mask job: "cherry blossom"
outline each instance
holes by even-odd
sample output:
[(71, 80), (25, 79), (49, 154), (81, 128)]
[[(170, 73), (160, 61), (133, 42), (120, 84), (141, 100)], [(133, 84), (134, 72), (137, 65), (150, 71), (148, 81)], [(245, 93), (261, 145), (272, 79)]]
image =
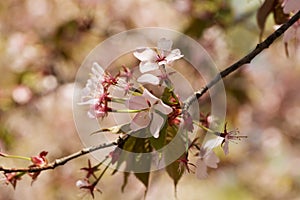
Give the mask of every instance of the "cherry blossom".
[(167, 115), (171, 113), (172, 112), (172, 108), (162, 102), (162, 100), (157, 98), (146, 89), (144, 89), (142, 96), (132, 96), (126, 103), (128, 108), (133, 110), (137, 110), (141, 111), (137, 113), (134, 117), (130, 125), (130, 128), (134, 131), (136, 131), (145, 128), (150, 125), (150, 131), (153, 136), (153, 137), (157, 138), (159, 137), (159, 133), (165, 122), (165, 120), (162, 115)]
[(91, 70), (92, 72), (91, 77), (87, 82), (85, 87), (82, 91), (82, 102), (79, 103), (79, 105), (90, 105), (90, 108), (88, 112), (88, 116), (91, 118), (102, 118), (106, 116), (109, 111), (112, 109), (108, 107), (108, 102), (110, 99), (108, 89), (111, 85), (113, 85), (117, 84), (117, 76), (115, 77), (107, 73), (105, 73), (101, 66), (98, 63), (94, 62)]
[(97, 102), (104, 92), (104, 89), (102, 83), (104, 80), (104, 71), (103, 69), (98, 63), (94, 62), (91, 71), (92, 71), (90, 79), (88, 79), (85, 87), (82, 91), (82, 102), (79, 103), (79, 105), (94, 104)]
[[(162, 38), (158, 41), (157, 45), (157, 49), (156, 51), (150, 48), (142, 48), (137, 50), (133, 53), (136, 58), (141, 61), (139, 65), (140, 73), (144, 73), (157, 70), (161, 68), (159, 67), (163, 65), (168, 65), (172, 63), (174, 61), (179, 59), (183, 57), (179, 49), (173, 49), (172, 51), (172, 46), (173, 42), (164, 38)], [(140, 76), (137, 80), (138, 82), (143, 83), (149, 83), (155, 85), (161, 84), (161, 79), (162, 79), (167, 75), (164, 71), (163, 73), (159, 72), (161, 73), (155, 77), (155, 74), (144, 74)]]
[(247, 136), (241, 136), (237, 134), (240, 133), (236, 130), (227, 132), (227, 124), (225, 124), (224, 128), (224, 132), (220, 134), (220, 138), (221, 137), (225, 138), (223, 139), (221, 145), (226, 156), (227, 154), (228, 156), (229, 150), (229, 141), (238, 140), (240, 140), (242, 138), (247, 138)]
[(195, 165), (196, 167), (195, 173), (197, 178), (201, 179), (208, 178), (207, 167), (213, 168), (217, 168), (217, 164), (220, 160), (219, 159), (214, 152), (208, 148), (203, 147), (205, 148), (200, 148), (200, 150), (198, 154), (197, 153), (198, 158)]
[(158, 41), (157, 46), (157, 51), (155, 51), (149, 48), (142, 48), (137, 50), (133, 53), (135, 57), (141, 61), (139, 65), (139, 70), (140, 68), (141, 73), (143, 73), (158, 69), (160, 65), (170, 64), (172, 62), (183, 57), (179, 49), (171, 49), (173, 42), (164, 38), (162, 38)]

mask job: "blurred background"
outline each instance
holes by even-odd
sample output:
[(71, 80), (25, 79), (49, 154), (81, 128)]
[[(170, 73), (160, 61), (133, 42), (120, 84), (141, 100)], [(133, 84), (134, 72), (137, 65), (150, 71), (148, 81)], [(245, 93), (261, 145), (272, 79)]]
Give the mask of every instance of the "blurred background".
[[(142, 0), (71, 0), (67, 1), (49, 0), (8, 0), (0, 2), (0, 146), (2, 152), (27, 156), (36, 155), (43, 150), (49, 151), (49, 161), (77, 151), (83, 147), (77, 134), (73, 119), (72, 106), (73, 86), (77, 70), (88, 53), (99, 43), (112, 35), (129, 29), (145, 27), (158, 27), (169, 28), (184, 33), (198, 41), (208, 52), (220, 70), (225, 68), (253, 49), (258, 42), (259, 32), (255, 18), (256, 11), (261, 3), (259, 0), (154, 0), (150, 1)], [(284, 43), (279, 39), (275, 44), (255, 58), (252, 63), (226, 78), (224, 82), (227, 96), (227, 119), (230, 129), (238, 128), (242, 135), (247, 135), (248, 139), (230, 145), (230, 153), (226, 158), (220, 148), (216, 153), (222, 158), (217, 170), (211, 170), (208, 180), (199, 180), (192, 174), (186, 174), (180, 181), (177, 188), (177, 199), (220, 199), (231, 200), (244, 199), (248, 200), (261, 199), (300, 199), (300, 114), (300, 65), (300, 57), (297, 45), (290, 42), (289, 47), (290, 57), (285, 56)], [(88, 157), (95, 163), (93, 158), (86, 156), (73, 161), (52, 171), (43, 172), (32, 186), (30, 177), (24, 176), (15, 189), (6, 185), (4, 176), (0, 175), (0, 200), (43, 199), (47, 200), (60, 199), (66, 200), (81, 199), (90, 199), (89, 195), (78, 189), (74, 183), (85, 175), (79, 168), (86, 166)], [(144, 199), (144, 186), (132, 176), (123, 194), (120, 188), (124, 177), (120, 172), (113, 176), (108, 172), (98, 185), (104, 194), (96, 193), (96, 199)], [(146, 199), (176, 199), (172, 181), (167, 174), (162, 171), (152, 174)], [(0, 165), (8, 167), (27, 166), (27, 162), (0, 158)], [(273, 19), (269, 16), (265, 36), (273, 32)]]

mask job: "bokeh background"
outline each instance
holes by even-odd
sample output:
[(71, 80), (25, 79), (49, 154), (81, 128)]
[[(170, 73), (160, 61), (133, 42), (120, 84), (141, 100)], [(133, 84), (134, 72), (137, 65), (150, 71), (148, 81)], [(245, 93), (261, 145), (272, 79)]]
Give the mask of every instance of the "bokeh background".
[[(84, 59), (97, 44), (112, 35), (130, 29), (151, 26), (169, 28), (184, 33), (198, 41), (208, 52), (220, 70), (228, 66), (255, 47), (258, 41), (259, 33), (255, 19), (255, 14), (261, 2), (257, 0), (167, 0), (163, 1), (129, 0), (71, 0), (67, 1), (49, 0), (1, 0), (0, 5), (0, 147), (2, 152), (27, 156), (37, 155), (42, 150), (49, 151), (49, 160), (64, 156), (79, 150), (83, 147), (77, 134), (73, 119), (72, 108), (72, 101), (74, 82), (77, 70)], [(230, 145), (231, 152), (226, 158), (220, 148), (216, 153), (222, 158), (217, 170), (211, 170), (208, 180), (199, 180), (192, 174), (186, 174), (178, 184), (177, 199), (220, 199), (231, 200), (244, 199), (248, 200), (261, 199), (300, 199), (300, 87), (300, 58), (297, 43), (289, 43), (290, 56), (286, 57), (283, 43), (280, 38), (275, 44), (255, 58), (252, 63), (231, 75), (224, 81), (227, 98), (227, 119), (230, 129), (238, 128), (242, 135), (247, 135), (248, 139)], [(85, 175), (79, 169), (87, 164), (88, 158), (96, 162), (92, 157), (85, 156), (52, 171), (43, 172), (35, 183), (31, 184), (30, 177), (24, 176), (15, 189), (5, 183), (4, 177), (0, 175), (0, 200), (43, 199), (47, 200), (60, 199), (67, 200), (91, 198), (75, 186), (76, 181)], [(145, 187), (132, 176), (123, 194), (120, 190), (124, 176), (120, 173), (112, 176), (108, 172), (99, 184), (102, 194), (96, 193), (96, 199), (143, 199)], [(166, 173), (162, 171), (152, 174), (150, 185), (146, 199), (176, 199), (172, 182)], [(0, 165), (9, 167), (28, 165), (22, 161), (0, 158)], [(269, 34), (274, 30), (272, 17), (268, 17), (265, 35)]]

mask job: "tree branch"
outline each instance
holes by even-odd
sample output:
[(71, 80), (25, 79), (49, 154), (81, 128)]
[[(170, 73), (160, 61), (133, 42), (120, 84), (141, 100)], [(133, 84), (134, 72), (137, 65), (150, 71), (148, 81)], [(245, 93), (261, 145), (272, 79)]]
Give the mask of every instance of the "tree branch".
[[(191, 104), (202, 96), (212, 87), (219, 81), (241, 67), (245, 64), (249, 63), (259, 54), (265, 49), (267, 48), (279, 37), (291, 26), (300, 18), (300, 10), (292, 18), (264, 40), (264, 41), (257, 45), (255, 49), (235, 63), (229, 67), (222, 71), (210, 82), (206, 86), (200, 90), (196, 92), (191, 96), (187, 98), (184, 105), (184, 109), (187, 110)], [(119, 138), (118, 142), (115, 142), (88, 147), (81, 150), (68, 156), (63, 157), (52, 162), (45, 166), (41, 167), (14, 168), (5, 168), (0, 165), (0, 171), (5, 173), (18, 172), (38, 172), (56, 168), (57, 167), (63, 165), (72, 160), (94, 151), (118, 145), (126, 140), (126, 138)]]
[(279, 28), (273, 33), (267, 37), (264, 41), (258, 44), (257, 45), (255, 49), (235, 63), (219, 73), (215, 78), (204, 87), (200, 90), (194, 93), (194, 94), (187, 98), (185, 102), (184, 109), (187, 110), (192, 103), (197, 100), (202, 96), (212, 87), (222, 79), (229, 75), (230, 74), (244, 65), (249, 63), (259, 54), (264, 50), (266, 49), (278, 38), (290, 27), (300, 18), (300, 11), (298, 11), (293, 17)]
[(63, 165), (72, 160), (82, 156), (89, 153), (97, 150), (106, 148), (117, 145), (117, 143), (115, 142), (111, 142), (113, 143), (102, 144), (85, 148), (77, 152), (67, 156), (57, 159), (51, 163), (48, 164), (48, 165), (41, 167), (36, 167), (18, 168), (5, 168), (1, 166), (0, 167), (0, 171), (3, 171), (4, 173), (19, 172), (38, 172), (56, 168), (57, 167)]

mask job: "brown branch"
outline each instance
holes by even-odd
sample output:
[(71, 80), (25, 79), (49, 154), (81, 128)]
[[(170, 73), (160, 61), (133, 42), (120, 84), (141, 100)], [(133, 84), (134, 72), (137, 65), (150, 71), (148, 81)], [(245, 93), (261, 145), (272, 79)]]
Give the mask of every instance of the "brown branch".
[(97, 150), (106, 148), (117, 145), (116, 141), (111, 143), (98, 145), (85, 148), (77, 152), (67, 156), (57, 159), (51, 163), (48, 164), (48, 165), (41, 167), (36, 167), (18, 168), (5, 168), (1, 166), (0, 167), (0, 171), (3, 171), (4, 173), (19, 172), (38, 172), (56, 168), (57, 167), (63, 165), (72, 160), (89, 153)]
[[(256, 48), (247, 55), (229, 67), (222, 71), (210, 82), (203, 88), (188, 98), (185, 102), (184, 109), (188, 109), (192, 102), (200, 98), (204, 94), (213, 86), (219, 81), (224, 78), (228, 75), (241, 67), (245, 64), (249, 63), (260, 53), (267, 48), (279, 37), (291, 26), (300, 18), (300, 10), (292, 18), (273, 33), (262, 42), (256, 46)], [(18, 172), (38, 172), (56, 168), (57, 167), (63, 165), (72, 160), (94, 151), (101, 149), (107, 148), (112, 146), (119, 145), (120, 140), (119, 141), (106, 144), (102, 144), (95, 146), (85, 148), (75, 153), (68, 156), (57, 159), (51, 163), (43, 167), (39, 167), (17, 168), (5, 168), (0, 165), (0, 171), (5, 173)], [(122, 142), (123, 138), (119, 138)]]
[(290, 27), (300, 18), (300, 11), (298, 11), (293, 17), (274, 32), (270, 35), (262, 42), (258, 44), (257, 45), (255, 49), (235, 63), (219, 73), (215, 78), (204, 87), (200, 90), (194, 93), (194, 94), (187, 98), (185, 102), (184, 109), (187, 110), (191, 104), (202, 96), (212, 87), (222, 79), (224, 78), (233, 72), (246, 64), (250, 63), (254, 58), (264, 50), (266, 49), (278, 38)]

